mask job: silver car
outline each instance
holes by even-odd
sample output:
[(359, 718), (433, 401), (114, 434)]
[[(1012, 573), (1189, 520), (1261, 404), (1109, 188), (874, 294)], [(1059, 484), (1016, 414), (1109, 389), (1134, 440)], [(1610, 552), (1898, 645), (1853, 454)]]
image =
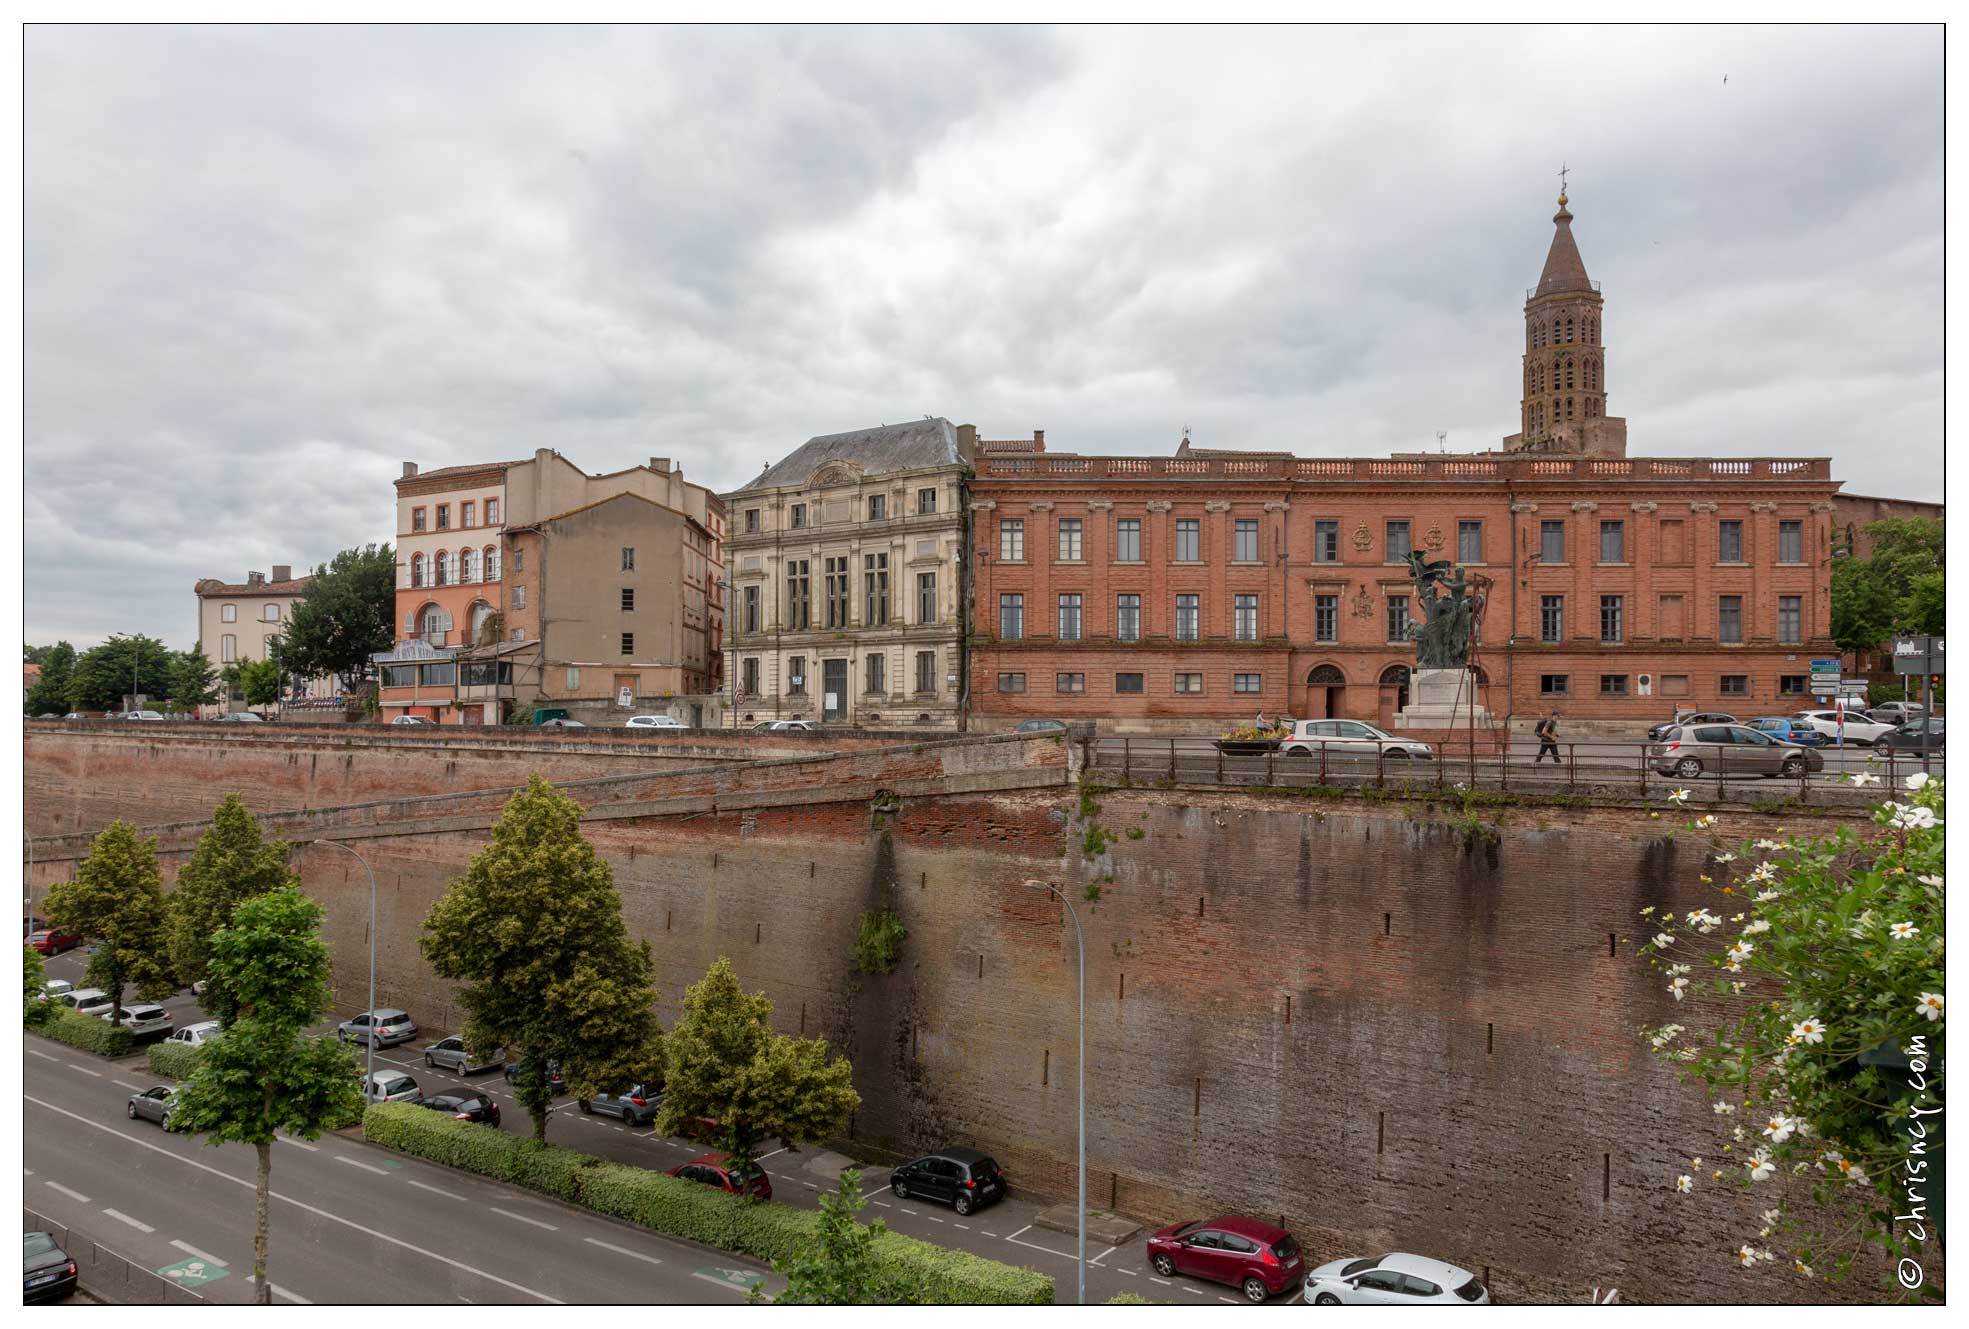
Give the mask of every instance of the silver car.
[(73, 989), (58, 998), (63, 1004), (85, 1015), (102, 1015), (110, 1009), (112, 1001), (108, 993), (100, 989), (91, 988)]
[(1376, 726), (1355, 720), (1329, 719), (1294, 722), (1290, 733), (1280, 747), (1281, 754), (1306, 757), (1318, 756), (1322, 750), (1330, 757), (1378, 759), (1382, 753), (1389, 759), (1429, 759), (1436, 755), (1428, 743), (1415, 740), (1399, 738)]
[(152, 1121), (167, 1128), (176, 1093), (175, 1087), (158, 1085), (131, 1095), (127, 1104), (127, 1114), (130, 1118)]
[(505, 1062), (499, 1051), (483, 1057), (470, 1056), (462, 1037), (451, 1036), (426, 1047), (422, 1052), (426, 1065), (433, 1069), (443, 1067), (461, 1075), (468, 1075), (482, 1071), (503, 1069)]
[(1302, 1296), (1309, 1305), (1422, 1305), (1489, 1304), (1489, 1293), (1481, 1281), (1468, 1271), (1442, 1261), (1405, 1253), (1392, 1253), (1381, 1257), (1333, 1261), (1315, 1268), (1307, 1275)]
[(626, 721), (625, 728), (683, 730), (687, 728), (682, 721), (666, 715), (633, 715)]
[(174, 1023), (168, 1013), (159, 1005), (146, 1003), (117, 1009), (113, 1012), (105, 1008), (99, 1018), (108, 1022), (122, 1026), (135, 1038), (167, 1035), (172, 1031)]
[(361, 1081), (362, 1095), (365, 1102), (407, 1101), (420, 1097), (420, 1089), (414, 1078), (403, 1072), (395, 1070), (380, 1070), (364, 1074)]
[(177, 1029), (167, 1041), (171, 1043), (195, 1047), (199, 1047), (218, 1035), (221, 1029), (220, 1022), (213, 1020), (199, 1022)]
[(377, 1047), (387, 1047), (411, 1041), (420, 1031), (407, 1012), (393, 1008), (378, 1008), (358, 1015), (338, 1026), (337, 1035), (344, 1042), (370, 1043)]

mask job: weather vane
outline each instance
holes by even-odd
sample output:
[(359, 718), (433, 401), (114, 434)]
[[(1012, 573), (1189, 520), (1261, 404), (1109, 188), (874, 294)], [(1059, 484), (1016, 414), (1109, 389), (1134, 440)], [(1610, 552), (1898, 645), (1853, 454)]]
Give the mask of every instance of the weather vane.
[(1562, 167), (1559, 173), (1562, 181), (1562, 194), (1567, 192), (1567, 183), (1566, 179), (1569, 169), (1562, 159)]

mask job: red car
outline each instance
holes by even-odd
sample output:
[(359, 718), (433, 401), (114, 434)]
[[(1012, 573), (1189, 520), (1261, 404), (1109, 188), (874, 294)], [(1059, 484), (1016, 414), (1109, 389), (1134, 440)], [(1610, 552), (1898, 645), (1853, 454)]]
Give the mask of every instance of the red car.
[(27, 939), (27, 944), (43, 955), (52, 956), (82, 945), (84, 939), (79, 933), (57, 927), (31, 933)]
[(671, 1176), (715, 1186), (729, 1193), (752, 1195), (764, 1200), (772, 1199), (772, 1189), (769, 1175), (755, 1162), (742, 1174), (729, 1166), (729, 1156), (724, 1153), (711, 1153), (669, 1171)]
[(1286, 1230), (1252, 1218), (1228, 1216), (1169, 1225), (1152, 1235), (1146, 1245), (1150, 1263), (1163, 1278), (1184, 1274), (1239, 1287), (1250, 1302), (1261, 1303), (1298, 1285), (1305, 1274), (1298, 1242)]

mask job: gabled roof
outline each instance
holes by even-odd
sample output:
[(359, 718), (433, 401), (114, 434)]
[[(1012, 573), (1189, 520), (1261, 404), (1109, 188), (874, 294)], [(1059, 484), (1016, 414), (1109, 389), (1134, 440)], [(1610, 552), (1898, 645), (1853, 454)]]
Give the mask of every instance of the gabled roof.
[(946, 418), (932, 417), (898, 425), (886, 425), (813, 438), (735, 492), (806, 484), (823, 465), (835, 461), (850, 463), (865, 474), (878, 474), (955, 464), (961, 461), (954, 427)]
[(195, 593), (200, 596), (225, 596), (240, 597), (260, 595), (298, 595), (304, 593), (314, 580), (311, 575), (280, 581), (269, 581), (256, 585), (224, 583), (216, 579), (202, 579), (195, 584)]
[(1567, 198), (1562, 194), (1559, 199), (1559, 211), (1554, 215), (1555, 233), (1536, 291), (1537, 296), (1576, 291), (1587, 292), (1593, 289), (1570, 229), (1572, 217), (1566, 206)]
[(523, 464), (519, 461), (495, 461), (449, 466), (402, 477), (396, 482), (398, 486), (470, 473), (493, 471), (503, 472), (509, 468)]

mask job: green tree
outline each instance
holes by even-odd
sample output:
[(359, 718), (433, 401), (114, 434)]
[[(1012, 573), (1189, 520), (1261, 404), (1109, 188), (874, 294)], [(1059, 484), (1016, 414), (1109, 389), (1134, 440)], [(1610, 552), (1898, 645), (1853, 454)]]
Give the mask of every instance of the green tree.
[(1939, 569), (1911, 578), (1907, 593), (1901, 597), (1897, 607), (1897, 630), (1914, 635), (1942, 635), (1945, 630), (1945, 593), (1943, 572)]
[(727, 958), (721, 956), (704, 978), (686, 990), (683, 1015), (665, 1039), (666, 1091), (657, 1126), (665, 1134), (676, 1135), (690, 1118), (704, 1117), (719, 1122), (719, 1143), (741, 1167), (755, 1159), (759, 1142), (776, 1137), (787, 1147), (827, 1138), (841, 1131), (861, 1101), (852, 1086), (852, 1068), (844, 1057), (828, 1061), (825, 1041), (775, 1034), (768, 1025), (773, 1003), (762, 993), (744, 993)]
[(904, 1282), (884, 1269), (874, 1250), (875, 1240), (888, 1229), (881, 1219), (865, 1226), (854, 1218), (867, 1204), (859, 1190), (860, 1172), (849, 1168), (841, 1173), (837, 1191), (820, 1196), (820, 1221), (814, 1240), (806, 1249), (774, 1266), (789, 1279), (787, 1288), (773, 1299), (777, 1305), (859, 1305), (908, 1303), (918, 1300)]
[(465, 981), (458, 998), (467, 1015), (465, 1037), (475, 1051), (504, 1046), (524, 1070), (514, 1088), (532, 1118), (536, 1138), (544, 1141), (551, 1093), (539, 1072), (549, 1058), (559, 1061), (570, 1091), (581, 1099), (660, 1079), (662, 1035), (655, 1018), (652, 968), (647, 945), (630, 942), (610, 868), (580, 831), (581, 806), (536, 775), (509, 802), (492, 831), (492, 843), (473, 857), (464, 876), (453, 881), (426, 918), (422, 949), (439, 977)]
[(233, 661), (223, 666), (219, 671), (218, 682), (225, 698), (229, 702), (242, 696), (243, 692), (241, 677), (241, 662)]
[(116, 708), (122, 698), (134, 691), (145, 698), (161, 699), (169, 695), (171, 680), (171, 653), (157, 640), (140, 634), (133, 636), (114, 635), (106, 642), (81, 654), (74, 663), (68, 694), (71, 711), (106, 711)]
[(1925, 518), (1893, 518), (1868, 523), (1865, 530), (1872, 552), (1863, 560), (1849, 554), (1833, 562), (1831, 601), (1834, 640), (1846, 651), (1870, 651), (1896, 633), (1942, 633), (1942, 598), (1945, 533), (1942, 521)]
[(290, 611), (287, 627), (274, 648), (274, 658), (287, 673), (301, 677), (338, 676), (347, 692), (354, 692), (371, 673), (371, 654), (389, 649), (395, 640), (396, 560), (391, 545), (372, 545), (340, 551), (326, 566), (317, 566), (310, 585)]
[(1843, 652), (1872, 651), (1892, 635), (1897, 612), (1897, 600), (1869, 561), (1848, 557), (1834, 561), (1832, 569), (1830, 595), (1832, 637)]
[(229, 923), (236, 905), (282, 887), (300, 885), (299, 877), (287, 864), (288, 845), (282, 841), (264, 842), (258, 821), (234, 792), (215, 809), (211, 826), (201, 837), (191, 857), (180, 870), (174, 888), (167, 901), (169, 954), (178, 983), (185, 986), (207, 978), (212, 937)]
[(217, 672), (203, 651), (201, 641), (188, 651), (173, 652), (169, 694), (171, 707), (178, 711), (195, 712), (200, 706), (218, 700)]
[(166, 924), (166, 912), (154, 840), (138, 836), (135, 826), (118, 819), (97, 836), (87, 858), (79, 865), (74, 879), (52, 886), (45, 900), (48, 921), (71, 928), (98, 942), (86, 968), (86, 982), (109, 993), (117, 1007), (122, 1007), (125, 988), (132, 985), (144, 999), (159, 999), (177, 990), (170, 962)]
[(193, 1073), (180, 1086), (170, 1112), (169, 1129), (205, 1135), (209, 1144), (246, 1143), (256, 1150), (254, 1275), (257, 1303), (270, 1305), (271, 1285), (267, 1276), (272, 1142), (281, 1130), (310, 1141), (359, 1110), (360, 1096), (353, 1053), (331, 1036), (309, 1037), (305, 1031), (328, 1011), (331, 996), (329, 951), (319, 936), (322, 908), (291, 883), (240, 904), (228, 925), (212, 937), (210, 961), (214, 1012), (224, 1025), (220, 1036), (206, 1043)]
[(261, 706), (271, 704), (278, 701), (287, 677), (280, 664), (270, 661), (243, 661), (239, 667), (240, 687), (248, 706)]
[(74, 649), (67, 641), (59, 641), (53, 647), (37, 648), (41, 653), (39, 659), (32, 662), (42, 665), (41, 677), (27, 693), (25, 711), (30, 715), (49, 713), (61, 714), (70, 711), (69, 693), (76, 656)]
[(45, 959), (30, 944), (24, 947), (24, 1012), (26, 1026), (37, 1027), (47, 1021), (54, 1009), (53, 1003), (45, 1000), (37, 1000), (42, 996), (41, 989), (46, 979)]

